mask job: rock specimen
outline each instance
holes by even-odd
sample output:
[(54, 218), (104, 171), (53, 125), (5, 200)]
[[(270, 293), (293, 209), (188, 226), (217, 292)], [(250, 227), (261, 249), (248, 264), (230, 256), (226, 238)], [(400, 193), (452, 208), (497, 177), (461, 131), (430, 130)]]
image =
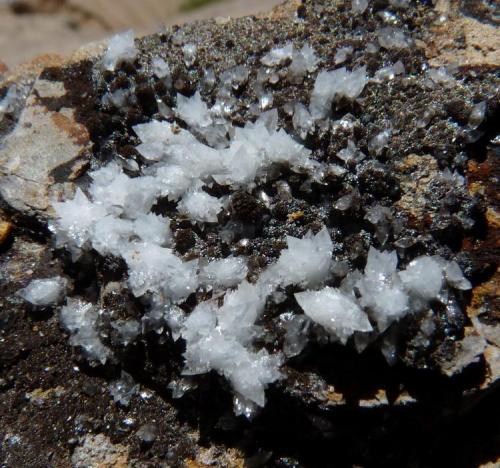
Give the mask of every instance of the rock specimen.
[[(12, 226), (2, 239), (0, 393), (5, 466), (89, 465), (116, 453), (122, 466), (146, 463), (176, 465), (328, 466), (335, 464), (434, 463), (446, 455), (445, 448), (498, 396), (498, 356), (496, 159), (498, 155), (498, 57), (486, 51), (483, 62), (462, 52), (453, 64), (448, 51), (458, 40), (445, 29), (463, 21), (496, 44), (499, 36), (488, 10), (440, 2), (435, 6), (408, 2), (317, 2), (288, 3), (268, 17), (192, 24), (135, 40), (130, 30), (78, 54), (66, 63), (5, 75), (0, 96), (0, 185), (2, 222)], [(495, 457), (487, 441), (459, 448), (454, 455), (477, 462)], [(410, 451), (408, 443), (425, 444), (429, 426), (433, 439), (424, 454)], [(456, 420), (451, 434), (442, 430)]]

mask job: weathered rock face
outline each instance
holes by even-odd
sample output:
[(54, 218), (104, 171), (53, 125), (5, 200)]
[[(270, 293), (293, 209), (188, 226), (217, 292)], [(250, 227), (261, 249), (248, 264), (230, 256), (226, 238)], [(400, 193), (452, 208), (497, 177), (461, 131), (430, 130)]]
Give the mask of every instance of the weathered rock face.
[[(136, 60), (104, 73), (99, 65), (105, 45), (95, 45), (67, 62), (4, 75), (2, 98), (15, 84), (16, 93), (0, 122), (0, 282), (0, 430), (2, 462), (7, 466), (187, 466), (282, 466), (478, 464), (496, 459), (498, 424), (499, 337), (498, 309), (498, 183), (499, 35), (493, 14), (484, 2), (438, 2), (435, 8), (420, 2), (372, 2), (364, 13), (352, 13), (350, 2), (289, 2), (266, 18), (245, 18), (218, 24), (212, 21), (173, 29), (135, 41), (139, 52)], [(155, 207), (157, 213), (170, 217), (176, 253), (185, 260), (243, 255), (248, 258), (249, 280), (254, 281), (280, 256), (286, 235), (298, 237), (327, 225), (333, 242), (335, 260), (349, 269), (364, 269), (369, 246), (396, 251), (403, 266), (421, 255), (437, 255), (457, 262), (473, 286), (472, 293), (450, 289), (449, 297), (432, 302), (425, 313), (406, 316), (382, 334), (362, 352), (330, 341), (323, 331), (310, 326), (306, 349), (282, 366), (283, 378), (268, 389), (266, 406), (250, 421), (232, 415), (231, 392), (225, 380), (213, 373), (182, 380), (184, 340), (175, 338), (166, 325), (161, 333), (145, 331), (130, 343), (120, 342), (110, 324), (114, 319), (142, 321), (146, 306), (126, 288), (127, 270), (121, 259), (88, 251), (74, 263), (65, 249), (55, 249), (48, 224), (55, 216), (51, 201), (71, 198), (76, 187), (89, 188), (88, 171), (116, 160), (131, 177), (148, 164), (136, 148), (140, 142), (131, 127), (154, 119), (186, 125), (173, 111), (178, 93), (191, 97), (198, 89), (206, 103), (216, 104), (222, 84), (216, 79), (235, 65), (244, 65), (250, 74), (223, 101), (229, 110), (223, 116), (235, 126), (242, 126), (266, 108), (277, 108), (279, 126), (312, 151), (312, 159), (336, 168), (318, 183), (288, 169), (279, 176), (281, 184), (263, 183), (254, 190), (236, 192), (222, 217), (243, 227), (243, 233), (228, 241), (221, 235), (221, 223), (200, 228), (178, 213), (174, 203), (164, 200)], [(105, 366), (92, 366), (59, 325), (59, 305), (41, 310), (27, 306), (15, 293), (32, 279), (65, 276), (70, 294), (98, 305), (108, 312), (101, 317), (100, 336), (113, 354)], [(344, 66), (353, 70), (365, 65), (370, 81), (357, 99), (340, 99), (332, 105), (329, 115), (304, 132), (293, 113), (295, 103), (308, 105), (318, 72)], [(269, 50), (290, 42), (298, 49), (308, 43), (320, 58), (318, 69), (299, 80), (289, 78), (290, 59), (275, 67), (263, 67), (260, 60)], [(281, 314), (300, 311), (288, 286), (284, 302), (269, 302), (260, 320), (262, 349), (281, 350), (287, 337)], [(166, 57), (172, 70), (170, 84), (153, 74), (152, 59)], [(180, 306), (188, 315), (209, 293), (200, 290)], [(365, 159), (348, 161), (339, 156), (352, 140)], [(197, 46), (196, 62), (188, 67), (181, 47), (190, 42)], [(130, 403), (117, 404), (117, 391), (116, 380), (130, 391)], [(126, 89), (127, 99), (118, 107), (102, 97)], [(213, 183), (210, 194), (227, 195), (224, 187)], [(376, 219), (370, 209), (384, 206), (383, 216)], [(337, 52), (350, 47), (342, 64)], [(384, 69), (401, 61), (404, 69)], [(339, 273), (331, 286), (337, 286), (345, 274)], [(215, 80), (207, 79), (208, 68), (213, 69)]]

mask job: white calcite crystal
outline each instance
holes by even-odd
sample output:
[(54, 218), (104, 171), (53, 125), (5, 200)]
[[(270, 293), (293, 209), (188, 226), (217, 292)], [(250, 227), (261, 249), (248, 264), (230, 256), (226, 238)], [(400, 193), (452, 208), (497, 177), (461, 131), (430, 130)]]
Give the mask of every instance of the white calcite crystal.
[(40, 307), (44, 307), (57, 304), (64, 296), (67, 285), (67, 279), (57, 276), (50, 278), (33, 280), (24, 288), (18, 291), (18, 295), (33, 305)]
[(54, 202), (53, 206), (57, 216), (57, 221), (50, 227), (57, 234), (56, 238), (58, 245), (70, 244), (80, 248), (90, 239), (95, 223), (106, 216), (107, 212), (106, 208), (100, 205), (94, 204), (88, 199), (81, 189), (77, 188), (73, 199), (62, 202)]
[(349, 138), (346, 148), (342, 149), (337, 153), (337, 157), (343, 160), (347, 164), (353, 163), (357, 163), (363, 160), (367, 156), (359, 150), (353, 141)]
[(198, 283), (197, 273), (198, 261), (194, 260), (188, 262), (184, 262), (174, 254), (171, 249), (163, 248), (153, 244), (143, 243), (130, 244), (129, 250), (123, 253), (129, 269), (129, 276), (128, 283), (134, 295), (138, 297), (143, 295), (147, 292), (158, 293), (173, 301), (178, 301), (184, 299), (196, 290)]
[(283, 47), (279, 47), (271, 49), (267, 54), (262, 57), (261, 62), (267, 66), (272, 67), (284, 64), (288, 60), (292, 58), (294, 48), (292, 43), (288, 43)]
[(182, 51), (184, 60), (184, 62), (188, 68), (192, 67), (196, 61), (197, 55), (197, 47), (196, 45), (191, 43), (187, 43), (182, 47)]
[(482, 101), (474, 105), (469, 116), (468, 123), (469, 127), (476, 129), (483, 121), (485, 117), (487, 109), (487, 101)]
[(208, 284), (224, 288), (230, 288), (236, 286), (247, 277), (248, 269), (246, 263), (246, 259), (242, 257), (229, 257), (224, 259), (211, 261), (201, 269), (200, 275), (202, 281)]
[(111, 325), (117, 332), (122, 342), (125, 346), (132, 342), (136, 339), (140, 332), (140, 325), (138, 321), (134, 320), (123, 320), (119, 319), (111, 323)]
[(375, 75), (373, 80), (379, 82), (386, 81), (390, 81), (394, 79), (397, 75), (401, 75), (405, 73), (405, 69), (403, 64), (401, 61), (397, 61), (394, 65), (390, 65), (383, 67), (376, 71)]
[(469, 290), (473, 287), (469, 280), (466, 279), (460, 267), (456, 261), (452, 261), (447, 263), (444, 269), (444, 272), (447, 283), (452, 287), (459, 290)]
[(170, 228), (170, 219), (153, 213), (149, 213), (147, 214), (141, 214), (137, 216), (133, 222), (133, 230), (135, 235), (139, 237), (142, 241), (163, 246), (167, 246), (171, 245), (172, 235)]
[(106, 216), (95, 223), (93, 231), (93, 238), (92, 245), (94, 249), (102, 255), (113, 254), (111, 255), (119, 256), (124, 247), (128, 244), (128, 239), (133, 235), (133, 225), (131, 221), (113, 217), (114, 216)]
[(317, 67), (319, 60), (313, 48), (310, 45), (306, 44), (299, 50), (293, 50), (292, 57), (292, 63), (291, 63), (288, 71), (288, 75), (292, 82), (299, 83), (308, 72), (313, 72)]
[(223, 206), (219, 199), (210, 195), (202, 190), (194, 190), (187, 193), (177, 205), (178, 212), (186, 214), (191, 219), (196, 221), (213, 223), (217, 222), (217, 215), (222, 210)]
[(191, 97), (186, 97), (180, 94), (177, 97), (177, 115), (191, 127), (195, 128), (206, 127), (212, 124), (212, 119), (208, 110), (207, 104), (203, 101), (199, 92), (198, 91)]
[(292, 357), (300, 354), (308, 343), (308, 337), (307, 333), (311, 321), (304, 315), (295, 315), (291, 313), (285, 313), (280, 316), (286, 331), (285, 336), (285, 340), (283, 346), (283, 351), (286, 357)]
[(330, 71), (321, 71), (318, 75), (316, 79), (310, 102), (310, 111), (314, 118), (325, 118), (330, 112), (332, 103), (343, 97), (351, 100), (356, 98), (360, 95), (368, 81), (366, 71), (366, 67), (360, 67), (353, 70), (349, 71), (344, 67)]
[(354, 50), (352, 46), (346, 46), (338, 49), (337, 50), (334, 57), (335, 63), (337, 65), (342, 63), (346, 61), (348, 57), (352, 55)]
[(409, 47), (412, 43), (411, 39), (400, 29), (392, 26), (387, 26), (377, 31), (377, 36), (380, 46), (386, 49), (398, 49), (405, 48)]
[(95, 205), (104, 206), (110, 214), (123, 215), (133, 219), (139, 214), (148, 212), (158, 195), (159, 189), (153, 178), (147, 177), (143, 177), (131, 178), (124, 173), (120, 166), (116, 163), (111, 163), (106, 166), (96, 171), (89, 173), (94, 181), (89, 190)]
[(218, 309), (213, 302), (204, 302), (197, 306), (184, 323), (182, 336), (186, 341), (186, 351), (184, 355), (186, 360), (185, 375), (192, 375), (215, 370), (228, 379), (241, 402), (247, 402), (246, 406), (253, 404), (263, 407), (265, 403), (265, 387), (282, 376), (279, 370), (282, 360), (281, 354), (271, 355), (265, 350), (254, 351), (251, 342), (257, 331), (254, 324), (264, 307), (264, 299), (258, 287), (242, 282), (237, 290), (226, 295), (223, 306)]
[(66, 305), (62, 307), (60, 314), (60, 320), (63, 326), (71, 333), (70, 342), (72, 346), (83, 348), (84, 352), (91, 361), (97, 361), (104, 365), (111, 355), (111, 351), (102, 343), (101, 338), (97, 329), (97, 323), (99, 311), (94, 304), (82, 301), (78, 299), (68, 298)]
[(288, 247), (282, 251), (278, 260), (275, 264), (271, 266), (263, 276), (269, 279), (270, 282), (275, 282), (284, 286), (292, 284), (300, 285), (304, 287), (311, 287), (316, 286), (326, 279), (330, 269), (333, 246), (328, 230), (324, 227), (315, 235), (310, 231), (301, 239), (290, 236), (287, 236), (287, 243)]
[(315, 127), (315, 122), (311, 115), (305, 106), (301, 103), (297, 103), (294, 107), (294, 112), (293, 116), (292, 121), (294, 128), (298, 133), (301, 139), (305, 140), (308, 134), (313, 132)]
[(437, 68), (431, 68), (427, 70), (427, 75), (434, 83), (439, 84), (450, 84), (455, 83), (455, 80), (445, 67), (441, 67)]
[(380, 332), (384, 331), (392, 322), (397, 320), (404, 316), (409, 310), (409, 299), (397, 274), (397, 265), (398, 261), (396, 252), (380, 252), (371, 246), (369, 252), (363, 277), (357, 282), (357, 286), (361, 294), (360, 303), (363, 307), (369, 308)]
[(122, 370), (120, 379), (115, 381), (109, 385), (109, 391), (114, 401), (119, 404), (123, 406), (128, 406), (132, 397), (139, 392), (140, 387), (139, 384), (136, 384), (132, 376), (126, 372)]
[(437, 261), (430, 257), (426, 256), (421, 256), (410, 262), (406, 269), (398, 274), (407, 290), (416, 296), (426, 301), (436, 299), (443, 285), (443, 273), (441, 265)]
[(368, 7), (368, 0), (351, 0), (351, 11), (355, 14), (360, 14), (364, 12)]
[(321, 325), (328, 331), (336, 336), (344, 343), (355, 331), (366, 332), (372, 331), (372, 327), (366, 314), (356, 302), (355, 298), (345, 294), (336, 288), (326, 287), (318, 291), (307, 291), (295, 294), (295, 298), (305, 314), (315, 322)]
[(171, 72), (170, 67), (167, 61), (160, 57), (157, 57), (153, 59), (151, 63), (151, 67), (153, 74), (157, 77), (161, 79), (169, 77)]
[(249, 74), (249, 70), (246, 66), (242, 65), (238, 65), (229, 69), (228, 69), (221, 74), (220, 80), (225, 90), (231, 89), (238, 90), (242, 86), (248, 81)]
[(379, 155), (383, 152), (384, 148), (387, 147), (392, 132), (391, 129), (386, 129), (376, 134), (369, 140), (368, 145), (368, 149), (370, 154)]
[(120, 63), (133, 61), (137, 56), (138, 52), (135, 46), (134, 39), (134, 34), (133, 30), (129, 30), (114, 36), (109, 40), (107, 49), (102, 60), (102, 65), (105, 70), (114, 71), (115, 69)]

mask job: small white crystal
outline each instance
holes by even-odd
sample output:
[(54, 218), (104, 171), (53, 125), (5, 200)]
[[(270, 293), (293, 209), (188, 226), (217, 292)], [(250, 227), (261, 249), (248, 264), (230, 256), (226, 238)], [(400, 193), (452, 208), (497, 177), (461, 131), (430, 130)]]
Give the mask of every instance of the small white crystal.
[(181, 330), (186, 318), (186, 314), (183, 310), (176, 306), (169, 306), (164, 312), (164, 318), (172, 334), (173, 339), (176, 340), (180, 337)]
[(237, 90), (242, 86), (248, 81), (249, 73), (248, 68), (243, 65), (238, 65), (225, 71), (221, 74), (220, 79), (224, 86), (228, 88), (234, 88), (232, 89)]
[(206, 104), (202, 99), (198, 90), (192, 97), (186, 97), (181, 94), (177, 94), (177, 115), (190, 126), (196, 128), (206, 127), (212, 124), (212, 120)]
[(43, 307), (56, 304), (63, 298), (67, 284), (67, 279), (57, 276), (50, 278), (33, 280), (24, 288), (17, 292), (18, 295), (35, 306)]
[(172, 234), (170, 228), (170, 219), (151, 213), (147, 214), (141, 214), (137, 216), (133, 223), (134, 234), (138, 236), (143, 242), (156, 244), (162, 246), (169, 245), (172, 238)]
[(317, 67), (319, 60), (313, 48), (307, 44), (305, 44), (300, 51), (293, 50), (292, 57), (292, 63), (291, 63), (288, 71), (288, 75), (292, 82), (299, 83), (303, 78), (307, 72), (313, 72)]
[(123, 320), (119, 319), (111, 323), (111, 325), (118, 333), (122, 341), (125, 346), (134, 341), (140, 332), (140, 324), (135, 320)]
[(272, 106), (273, 102), (273, 95), (270, 93), (263, 93), (259, 98), (259, 106), (261, 110), (266, 110), (270, 108)]
[(376, 204), (369, 208), (366, 213), (365, 217), (371, 224), (375, 226), (377, 239), (381, 245), (384, 245), (387, 240), (388, 240), (389, 232), (392, 220), (392, 214), (390, 209), (386, 207)]
[(346, 211), (352, 207), (353, 207), (356, 198), (359, 199), (359, 192), (354, 191), (337, 199), (333, 206), (336, 210), (342, 211)]
[(161, 293), (173, 301), (178, 301), (185, 298), (195, 291), (198, 285), (198, 281), (196, 273), (198, 260), (184, 262), (172, 253), (171, 249), (164, 248), (148, 243), (137, 243), (130, 246), (129, 250), (123, 253), (129, 269), (129, 277), (128, 281), (133, 293), (137, 297), (141, 296), (148, 291)]
[(186, 44), (182, 47), (182, 51), (184, 60), (184, 62), (188, 68), (192, 67), (196, 61), (197, 53), (197, 47), (195, 44), (189, 43), (187, 44)]
[(253, 333), (252, 326), (264, 309), (265, 299), (263, 293), (258, 286), (249, 284), (247, 281), (243, 281), (236, 290), (228, 292), (225, 297), (224, 304), (221, 308), (216, 311), (219, 326), (222, 331), (238, 340), (241, 344), (247, 344), (253, 337)]
[(407, 268), (399, 273), (399, 275), (406, 289), (420, 298), (427, 301), (437, 298), (443, 284), (443, 274), (442, 269), (438, 262), (432, 258), (427, 256), (421, 256), (410, 262)]
[(107, 212), (104, 206), (92, 203), (88, 199), (81, 189), (77, 188), (73, 199), (62, 202), (54, 202), (53, 206), (57, 216), (57, 220), (51, 229), (56, 233), (57, 245), (63, 245), (69, 242), (80, 248), (89, 240), (95, 223), (106, 216)]
[(363, 160), (367, 156), (359, 150), (350, 138), (348, 141), (347, 147), (341, 150), (337, 153), (337, 157), (343, 160), (347, 164), (353, 163), (357, 163)]
[(378, 81), (390, 81), (394, 79), (396, 75), (396, 73), (393, 65), (383, 67), (376, 71), (374, 79)]
[(217, 215), (222, 210), (223, 206), (219, 199), (210, 195), (202, 190), (195, 190), (187, 193), (178, 204), (177, 208), (179, 212), (187, 215), (191, 220), (203, 222), (209, 222), (213, 223), (218, 221)]
[(367, 316), (355, 301), (353, 297), (345, 294), (336, 288), (326, 287), (318, 291), (308, 291), (295, 294), (296, 300), (307, 316), (324, 327), (327, 330), (335, 335), (344, 343), (356, 331), (367, 332), (373, 330)]
[(396, 273), (397, 265), (397, 255), (395, 251), (391, 252), (380, 252), (372, 247), (370, 247), (363, 277), (358, 280), (356, 284), (361, 294), (360, 303), (365, 307), (370, 308), (373, 317), (377, 323), (378, 330), (382, 332), (393, 322), (405, 315), (409, 310), (408, 305), (409, 299)]
[(100, 205), (106, 207), (107, 211), (116, 215), (123, 214), (132, 219), (142, 213), (147, 213), (155, 202), (159, 194), (159, 188), (154, 179), (146, 176), (141, 177), (131, 178), (124, 174), (121, 167), (115, 163), (111, 163), (98, 170), (90, 173), (93, 183), (90, 188), (90, 193), (95, 203)]
[(284, 47), (280, 48), (275, 48), (271, 49), (268, 53), (261, 58), (261, 61), (264, 65), (272, 67), (274, 66), (281, 65), (287, 60), (292, 59), (293, 49), (293, 43), (287, 43)]
[(172, 165), (170, 166), (158, 166), (153, 168), (154, 173), (162, 196), (166, 196), (170, 201), (176, 201), (192, 186), (193, 182), (192, 178), (189, 176), (187, 171), (180, 166), (176, 165)]
[(444, 270), (445, 275), (447, 283), (451, 286), (456, 289), (463, 290), (468, 290), (472, 288), (470, 281), (466, 279), (460, 267), (456, 261), (448, 262)]
[(107, 70), (112, 71), (122, 62), (129, 62), (135, 60), (138, 53), (138, 51), (135, 46), (134, 39), (134, 34), (133, 30), (129, 30), (122, 33), (114, 35), (108, 42), (108, 47), (103, 57), (102, 62), (103, 67)]
[(126, 372), (122, 370), (121, 373), (121, 378), (109, 385), (109, 390), (115, 402), (120, 404), (124, 406), (128, 406), (132, 397), (138, 393), (140, 387), (139, 384), (136, 384), (132, 376)]
[(337, 50), (334, 57), (335, 63), (337, 65), (342, 63), (346, 61), (349, 56), (352, 55), (353, 51), (353, 47), (351, 46), (347, 46), (337, 49)]
[(355, 14), (360, 14), (364, 12), (367, 9), (368, 5), (368, 0), (351, 0), (351, 11)]
[(158, 431), (158, 427), (153, 424), (144, 424), (139, 427), (135, 435), (145, 444), (152, 444), (157, 437)]
[(202, 268), (201, 272), (202, 282), (220, 287), (227, 288), (234, 287), (246, 278), (248, 271), (245, 258), (241, 257), (229, 257), (224, 259), (212, 261)]
[(98, 316), (98, 312), (93, 304), (84, 302), (77, 299), (68, 298), (66, 305), (62, 307), (60, 314), (60, 320), (63, 326), (71, 333), (70, 342), (71, 346), (78, 346), (82, 347), (89, 359), (99, 361), (104, 365), (111, 354), (111, 352), (101, 341), (98, 331), (95, 329)]
[(330, 268), (333, 245), (327, 229), (324, 227), (314, 236), (310, 230), (302, 239), (287, 236), (287, 240), (288, 248), (282, 251), (277, 262), (268, 269), (267, 274), (271, 282), (278, 282), (284, 286), (291, 284), (296, 284), (305, 287), (312, 287), (317, 285), (326, 279)]
[(116, 218), (112, 216), (107, 216), (96, 222), (92, 235), (92, 247), (102, 255), (111, 254), (118, 257), (127, 246), (130, 238), (134, 232), (132, 221)]
[(286, 313), (279, 317), (284, 321), (284, 326), (286, 331), (283, 349), (285, 356), (290, 357), (299, 355), (305, 347), (308, 341), (307, 330), (310, 324), (310, 322), (305, 315), (291, 315)]
[(190, 390), (196, 388), (196, 384), (194, 383), (192, 378), (184, 378), (186, 377), (171, 381), (167, 386), (168, 389), (171, 390), (172, 398), (177, 399), (182, 397)]
[(474, 106), (469, 116), (468, 126), (474, 129), (480, 126), (483, 121), (486, 113), (487, 107), (487, 101), (482, 101)]
[(440, 84), (448, 84), (456, 82), (452, 75), (450, 75), (445, 67), (440, 67), (438, 68), (431, 68), (427, 70), (427, 74), (431, 80), (435, 83)]
[(309, 112), (305, 106), (301, 103), (297, 103), (294, 108), (294, 112), (292, 121), (294, 128), (299, 134), (302, 139), (306, 139), (307, 135), (313, 131), (315, 126), (314, 120)]
[(328, 115), (330, 111), (332, 103), (342, 97), (349, 99), (355, 99), (361, 94), (368, 79), (366, 73), (366, 67), (362, 67), (349, 71), (344, 67), (330, 71), (321, 70), (316, 79), (310, 102), (310, 111), (314, 118), (322, 118)]
[(265, 387), (281, 377), (279, 370), (282, 359), (280, 355), (270, 355), (264, 350), (256, 352), (248, 347), (254, 334), (253, 324), (263, 307), (263, 301), (256, 287), (243, 282), (238, 289), (226, 296), (223, 306), (219, 311), (211, 301), (199, 304), (185, 321), (182, 335), (186, 342), (186, 350), (185, 354), (186, 364), (184, 374), (189, 375), (208, 372), (212, 368), (227, 378), (238, 396), (259, 406), (265, 406)]
[(383, 47), (387, 49), (398, 49), (405, 48), (409, 47), (412, 43), (411, 39), (409, 39), (401, 29), (391, 26), (387, 26), (377, 31), (377, 35), (379, 44)]
[(169, 65), (163, 58), (159, 57), (152, 59), (152, 61), (151, 68), (154, 75), (161, 79), (165, 78), (170, 76), (170, 69)]
[(387, 147), (391, 134), (391, 129), (385, 129), (377, 134), (369, 140), (368, 145), (369, 154), (380, 155), (385, 147)]

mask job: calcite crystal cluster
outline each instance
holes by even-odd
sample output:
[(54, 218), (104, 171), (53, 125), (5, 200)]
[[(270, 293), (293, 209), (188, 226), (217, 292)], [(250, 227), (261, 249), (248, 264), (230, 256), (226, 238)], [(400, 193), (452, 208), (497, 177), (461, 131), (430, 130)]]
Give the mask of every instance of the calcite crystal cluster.
[[(284, 199), (273, 189), (278, 182), (289, 198), (303, 197), (315, 190), (328, 189), (330, 172), (342, 171), (354, 159), (346, 154), (359, 152), (353, 140), (330, 161), (319, 155), (315, 160), (301, 138), (280, 128), (278, 109), (254, 110), (254, 117), (242, 127), (234, 126), (224, 109), (233, 101), (232, 82), (247, 83), (249, 72), (243, 65), (225, 72), (216, 101), (211, 107), (202, 99), (199, 88), (191, 97), (175, 92), (171, 119), (157, 119), (131, 127), (141, 142), (135, 149), (143, 159), (133, 165), (134, 176), (127, 175), (126, 169), (115, 160), (90, 173), (88, 196), (79, 188), (72, 200), (53, 202), (56, 218), (51, 227), (59, 247), (70, 250), (75, 260), (85, 251), (122, 258), (127, 266), (127, 288), (143, 302), (146, 317), (153, 313), (169, 320), (174, 314), (175, 328), (186, 342), (184, 375), (193, 375), (215, 370), (228, 379), (235, 391), (236, 413), (252, 414), (253, 406), (265, 406), (264, 388), (281, 377), (282, 353), (275, 346), (271, 355), (264, 346), (258, 349), (253, 342), (266, 335), (256, 324), (266, 312), (267, 299), (283, 304), (295, 298), (302, 312), (334, 341), (346, 343), (353, 334), (359, 352), (407, 314), (417, 317), (430, 309), (432, 301), (439, 301), (448, 309), (451, 294), (472, 288), (457, 263), (438, 256), (420, 256), (411, 261), (406, 269), (397, 272), (398, 257), (396, 251), (379, 251), (371, 244), (364, 273), (347, 263), (340, 275), (332, 272), (336, 262), (331, 234), (337, 226), (331, 216), (322, 218), (322, 228), (315, 236), (310, 230), (301, 239), (289, 236), (277, 259), (254, 274), (253, 282), (246, 281), (248, 256), (218, 258), (202, 257), (184, 260), (173, 244), (172, 218), (155, 213), (154, 207), (163, 200), (173, 204), (174, 216), (188, 221), (203, 233), (208, 222), (222, 244), (230, 246), (245, 228), (244, 220), (236, 226), (223, 219), (235, 211), (234, 200), (237, 196), (265, 198), (269, 210)], [(298, 126), (308, 134), (318, 125), (326, 129), (333, 124), (331, 107), (342, 99), (354, 101), (370, 83), (365, 66), (348, 70), (344, 67), (319, 72), (308, 102), (298, 102), (292, 110)], [(105, 363), (112, 351), (102, 343), (93, 305), (71, 300), (62, 310), (62, 323), (72, 334), (71, 344), (81, 346), (90, 358)], [(307, 43), (296, 53), (292, 43), (271, 50), (259, 60), (276, 73), (288, 62), (286, 78), (298, 82), (317, 67), (319, 60), (313, 48)], [(98, 68), (110, 71), (137, 58), (132, 31), (113, 37)], [(389, 49), (409, 47), (402, 30), (378, 30), (378, 45)], [(150, 65), (165, 87), (172, 84), (166, 57), (155, 57)], [(134, 91), (120, 88), (102, 99), (119, 112)], [(374, 136), (368, 151), (375, 156), (383, 151), (391, 134), (386, 131)], [(293, 192), (290, 187), (286, 170), (301, 176), (304, 182)], [(208, 299), (186, 308), (187, 298), (203, 291)], [(388, 211), (377, 225), (387, 232), (392, 212)], [(350, 204), (331, 197), (332, 206), (346, 212)], [(194, 59), (187, 57), (186, 46), (182, 47), (186, 67), (193, 67)], [(383, 211), (383, 206), (375, 201), (368, 210)], [(387, 248), (387, 237), (376, 242), (377, 248)], [(265, 223), (270, 215), (253, 213)], [(122, 335), (124, 345), (132, 344), (127, 334)], [(37, 305), (41, 301), (26, 295), (27, 300)], [(358, 157), (350, 169), (356, 174)], [(289, 341), (299, 338), (288, 333)], [(452, 183), (464, 184), (461, 177)], [(162, 71), (156, 70), (161, 59)]]
[[(389, 406), (386, 390), (377, 390), (372, 401), (368, 397), (384, 375), (400, 383), (390, 405), (420, 405), (418, 375), (425, 372), (446, 388), (456, 379), (454, 399), (495, 385), (497, 365), (494, 305), (477, 297), (478, 289), (495, 281), (496, 257), (488, 257), (492, 233), (489, 189), (472, 184), (471, 169), (499, 148), (494, 120), (498, 112), (498, 79), (493, 68), (446, 63), (429, 45), (459, 11), (407, 1), (353, 2), (304, 2), (278, 21), (250, 18), (228, 23), (200, 23), (136, 40), (131, 30), (109, 39), (97, 52), (62, 67), (45, 68), (33, 83), (6, 85), (0, 104), (6, 134), (0, 188), (6, 212), (19, 226), (21, 236), (42, 236), (53, 266), (27, 280), (12, 281), (12, 301), (34, 314), (53, 313), (51, 322), (82, 369), (107, 376), (106, 394), (121, 412), (128, 408), (137, 415), (154, 393), (176, 406), (203, 396), (207, 383), (224, 401), (212, 410), (224, 431), (232, 431), (231, 421), (243, 415), (254, 428), (292, 401), (289, 419), (306, 417), (323, 435), (332, 431), (306, 411), (326, 411), (357, 399), (359, 406)], [(83, 148), (74, 159), (66, 158), (33, 181), (15, 162), (13, 141), (30, 128), (23, 119), (30, 108), (47, 108), (52, 120)], [(146, 419), (137, 434), (148, 434), (146, 445), (154, 443), (158, 431)], [(75, 147), (49, 145), (43, 152), (48, 161), (57, 161), (57, 152)], [(377, 364), (358, 381), (348, 375), (373, 362)], [(27, 187), (37, 190), (47, 203), (33, 202)]]

